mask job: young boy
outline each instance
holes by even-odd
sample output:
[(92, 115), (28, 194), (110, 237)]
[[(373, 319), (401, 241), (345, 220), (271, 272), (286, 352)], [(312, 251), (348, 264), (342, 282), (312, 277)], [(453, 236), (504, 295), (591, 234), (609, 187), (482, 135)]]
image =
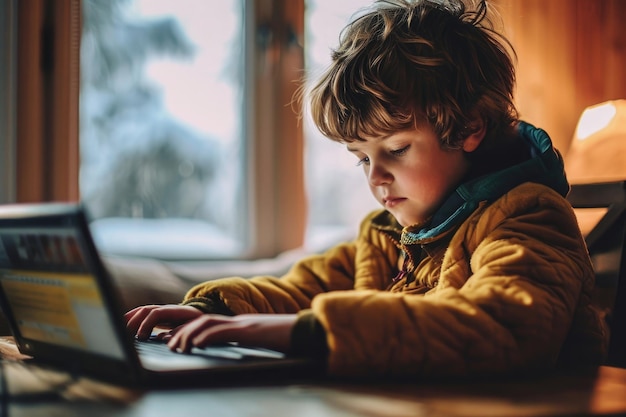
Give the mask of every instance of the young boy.
[(139, 307), (127, 313), (128, 328), (140, 338), (146, 338), (157, 324), (174, 323), (181, 325), (164, 336), (173, 350), (187, 351), (194, 346), (233, 341), (326, 359), (330, 375), (409, 375), (424, 377), (543, 371), (562, 366), (600, 364), (606, 348), (606, 331), (589, 300), (595, 276), (573, 212), (565, 197), (569, 189), (561, 159), (545, 132), (518, 120), (513, 100), (514, 70), (508, 43), (491, 28), (485, 1), (471, 9), (460, 0), (377, 1), (371, 10), (346, 27), (328, 69), (310, 93), (310, 107), (315, 123), (325, 136), (346, 144), (364, 170), (371, 191), (384, 208), (363, 220), (357, 239), (300, 261), (284, 277), (227, 278), (198, 285), (190, 290), (181, 305)]

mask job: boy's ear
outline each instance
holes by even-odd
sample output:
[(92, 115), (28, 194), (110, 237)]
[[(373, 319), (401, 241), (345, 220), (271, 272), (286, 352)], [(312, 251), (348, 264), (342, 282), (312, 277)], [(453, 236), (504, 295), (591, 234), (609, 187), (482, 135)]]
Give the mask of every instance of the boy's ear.
[(481, 143), (486, 133), (486, 124), (482, 118), (476, 118), (471, 122), (470, 129), (471, 133), (464, 139), (463, 144), (463, 150), (466, 152), (472, 152), (476, 150)]

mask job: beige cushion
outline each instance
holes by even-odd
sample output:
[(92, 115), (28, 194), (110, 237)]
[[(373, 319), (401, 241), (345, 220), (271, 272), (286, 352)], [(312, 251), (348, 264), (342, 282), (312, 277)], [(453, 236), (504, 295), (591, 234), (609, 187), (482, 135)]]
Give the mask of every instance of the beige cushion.
[(179, 303), (190, 286), (174, 274), (161, 262), (156, 260), (137, 258), (130, 258), (106, 256), (103, 261), (111, 276), (115, 285), (122, 303), (122, 307), (125, 311), (140, 305), (154, 304)]

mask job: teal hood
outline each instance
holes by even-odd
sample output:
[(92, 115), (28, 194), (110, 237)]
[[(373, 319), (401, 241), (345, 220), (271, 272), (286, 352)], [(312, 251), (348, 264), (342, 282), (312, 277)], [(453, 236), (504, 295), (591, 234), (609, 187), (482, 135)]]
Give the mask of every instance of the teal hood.
[(521, 163), (499, 171), (474, 179), (458, 187), (433, 216), (428, 226), (416, 231), (406, 227), (401, 236), (401, 244), (411, 244), (431, 240), (460, 224), (470, 216), (481, 202), (491, 203), (515, 187), (526, 182), (540, 183), (553, 189), (563, 196), (568, 194), (570, 187), (565, 175), (563, 160), (545, 131), (524, 122), (519, 122), (518, 129), (519, 135), (525, 139), (530, 149), (531, 158)]

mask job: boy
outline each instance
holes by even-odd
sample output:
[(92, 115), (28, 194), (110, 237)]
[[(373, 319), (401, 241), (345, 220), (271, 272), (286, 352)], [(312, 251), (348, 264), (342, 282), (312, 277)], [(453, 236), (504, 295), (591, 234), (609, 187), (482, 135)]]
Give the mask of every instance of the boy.
[(460, 0), (377, 1), (371, 10), (346, 27), (329, 68), (310, 93), (312, 118), (323, 134), (346, 145), (364, 169), (371, 191), (384, 208), (363, 220), (357, 239), (300, 261), (283, 277), (228, 278), (192, 287), (180, 306), (142, 306), (127, 313), (128, 328), (140, 338), (146, 338), (156, 324), (173, 322), (181, 325), (164, 336), (173, 350), (188, 351), (193, 346), (232, 341), (326, 359), (328, 372), (335, 375), (377, 375), (448, 376), (540, 371), (574, 364), (599, 365), (606, 349), (606, 331), (589, 301), (595, 276), (572, 210), (564, 197), (569, 189), (561, 159), (544, 131), (518, 120), (513, 100), (514, 70), (508, 43), (491, 28), (485, 1), (471, 9)]

